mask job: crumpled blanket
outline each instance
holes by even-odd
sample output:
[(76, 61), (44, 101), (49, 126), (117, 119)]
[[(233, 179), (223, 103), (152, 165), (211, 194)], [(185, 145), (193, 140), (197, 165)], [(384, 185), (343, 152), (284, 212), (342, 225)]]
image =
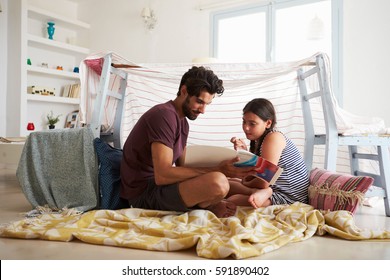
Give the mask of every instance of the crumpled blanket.
[(94, 137), (91, 129), (86, 127), (85, 128), (63, 129), (34, 132), (29, 135), (23, 149), (16, 174), (25, 196), (33, 207), (42, 206), (46, 205), (52, 209), (74, 208), (80, 211), (86, 211), (98, 207), (98, 164), (96, 155), (93, 144)]
[(115, 210), (96, 210), (81, 214), (73, 214), (68, 211), (58, 214), (52, 213), (44, 214), (37, 218), (27, 219), (11, 223), (0, 230), (0, 236), (17, 238), (62, 241), (69, 241), (77, 239), (87, 243), (159, 251), (175, 251), (187, 249), (196, 246), (197, 256), (213, 259), (218, 259), (231, 257), (239, 259), (255, 257), (280, 248), (287, 244), (306, 240), (316, 234), (321, 235), (329, 234), (346, 240), (360, 240), (381, 239), (385, 241), (390, 241), (390, 231), (361, 229), (356, 227), (351, 213), (347, 211), (322, 212), (309, 205), (296, 202), (291, 205), (277, 205), (256, 209), (245, 207), (238, 207), (236, 215), (228, 218), (217, 218), (212, 212), (205, 210), (194, 210), (184, 213), (168, 211), (146, 210), (134, 208)]

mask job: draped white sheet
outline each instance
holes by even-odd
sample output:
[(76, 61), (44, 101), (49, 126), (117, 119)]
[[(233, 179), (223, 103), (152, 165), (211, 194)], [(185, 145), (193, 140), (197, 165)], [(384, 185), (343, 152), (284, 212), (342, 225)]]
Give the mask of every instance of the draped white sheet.
[[(254, 98), (261, 97), (267, 98), (274, 104), (277, 114), (277, 128), (283, 132), (294, 141), (300, 151), (303, 152), (304, 140), (304, 130), (299, 89), (297, 79), (297, 70), (307, 63), (314, 62), (317, 53), (307, 58), (297, 61), (278, 63), (215, 63), (202, 65), (211, 69), (224, 81), (225, 91), (221, 97), (216, 97), (212, 103), (206, 109), (206, 113), (194, 121), (190, 121), (190, 131), (188, 145), (201, 144), (231, 147), (229, 140), (232, 136), (246, 138), (241, 129), (242, 115), (242, 110), (245, 104)], [(143, 113), (155, 105), (175, 98), (182, 75), (195, 64), (147, 64), (138, 64), (139, 68), (124, 68), (128, 75), (125, 104), (122, 126), (123, 143), (134, 125)], [(104, 52), (89, 56), (80, 65), (82, 83), (81, 92), (81, 120), (88, 124), (91, 119), (93, 102), (96, 95), (103, 57), (108, 53)], [(356, 133), (380, 133), (387, 132), (382, 119), (359, 117), (346, 112), (339, 107), (335, 98), (333, 98), (335, 104), (337, 124), (339, 132), (347, 134)], [(105, 116), (102, 124), (108, 131), (111, 127), (115, 117), (114, 111), (115, 101), (109, 99), (105, 108)], [(314, 109), (313, 119), (315, 119), (317, 132), (324, 131), (322, 108), (319, 103)], [(349, 165), (348, 154), (341, 150), (339, 156), (339, 170), (347, 170)], [(112, 52), (112, 63), (120, 64), (137, 65)], [(314, 166), (322, 166), (321, 149), (320, 147), (314, 160)], [(113, 79), (109, 86), (113, 90), (118, 89), (118, 80)]]

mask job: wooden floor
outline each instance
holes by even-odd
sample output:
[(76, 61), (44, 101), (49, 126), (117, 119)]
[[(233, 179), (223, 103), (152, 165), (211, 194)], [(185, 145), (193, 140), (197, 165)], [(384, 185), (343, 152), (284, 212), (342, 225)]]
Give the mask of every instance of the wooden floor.
[[(34, 240), (24, 240), (5, 238), (0, 238), (0, 260), (7, 260), (107, 260), (151, 260), (155, 259), (162, 260), (201, 260), (196, 254), (195, 248), (188, 250), (176, 252), (158, 252), (87, 244), (78, 241), (66, 242), (61, 242)], [(390, 260), (390, 241), (348, 241), (326, 236), (315, 236), (305, 241), (290, 244), (270, 253), (265, 254), (253, 259), (274, 260)], [(0, 169), (0, 224), (21, 219), (23, 214), (32, 209), (25, 198), (16, 179), (15, 170), (5, 169)], [(390, 217), (385, 217), (383, 202), (379, 201), (375, 207), (360, 207), (355, 216), (356, 225), (361, 228), (382, 229), (390, 230)]]

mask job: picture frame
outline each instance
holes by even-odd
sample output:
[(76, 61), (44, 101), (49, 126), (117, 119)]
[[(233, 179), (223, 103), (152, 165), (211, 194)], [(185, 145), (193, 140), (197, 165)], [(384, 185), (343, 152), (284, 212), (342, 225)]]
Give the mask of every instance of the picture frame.
[(67, 117), (65, 124), (65, 128), (75, 128), (79, 126), (79, 110), (75, 110), (68, 114)]

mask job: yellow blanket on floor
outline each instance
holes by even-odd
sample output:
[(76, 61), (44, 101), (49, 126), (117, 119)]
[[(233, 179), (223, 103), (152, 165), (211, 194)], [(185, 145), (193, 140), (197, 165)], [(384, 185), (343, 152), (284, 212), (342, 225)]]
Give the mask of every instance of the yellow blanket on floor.
[(139, 209), (135, 208), (116, 210), (100, 210), (90, 211), (82, 214), (62, 213), (51, 213), (43, 214), (35, 218), (27, 218), (4, 226), (0, 232), (0, 236), (29, 239), (37, 239), (61, 241), (70, 241), (76, 238), (86, 243), (160, 251), (174, 251), (186, 249), (195, 246), (198, 256), (212, 259), (232, 257), (238, 259), (258, 256), (277, 249), (289, 243), (306, 240), (315, 234), (320, 235), (330, 234), (344, 239), (356, 240), (383, 239), (390, 242), (390, 231), (382, 230), (364, 230), (357, 228), (352, 215), (346, 211), (338, 211), (323, 213), (306, 204), (296, 203), (290, 205), (278, 205), (255, 209), (247, 207), (239, 207), (235, 216), (227, 218), (217, 218), (212, 212), (205, 210), (195, 210), (185, 213)]

